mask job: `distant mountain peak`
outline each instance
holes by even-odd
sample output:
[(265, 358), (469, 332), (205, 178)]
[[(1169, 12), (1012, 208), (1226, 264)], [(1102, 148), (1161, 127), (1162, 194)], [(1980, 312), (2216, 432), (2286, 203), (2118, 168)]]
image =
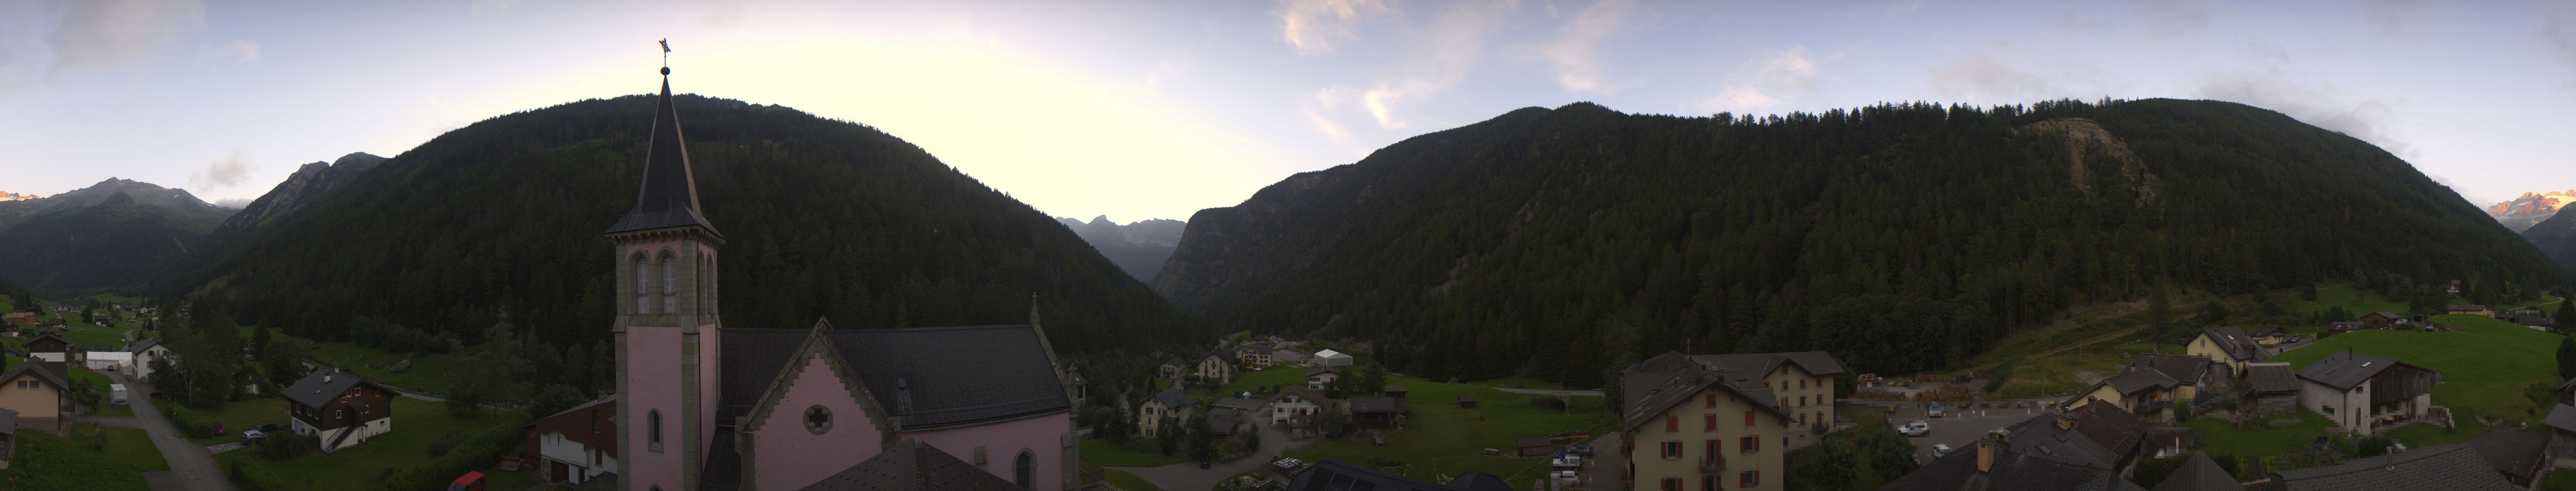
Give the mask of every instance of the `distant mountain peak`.
[(2576, 189), (2555, 191), (2526, 192), (2512, 200), (2490, 205), (2486, 210), (2489, 215), (2516, 232), (2521, 232), (2540, 222), (2547, 220), (2572, 201), (2576, 201)]
[(270, 191), (251, 202), (225, 221), (215, 232), (219, 234), (252, 227), (270, 220), (291, 215), (318, 201), (332, 190), (389, 159), (362, 152), (354, 152), (328, 162), (317, 161), (305, 164)]

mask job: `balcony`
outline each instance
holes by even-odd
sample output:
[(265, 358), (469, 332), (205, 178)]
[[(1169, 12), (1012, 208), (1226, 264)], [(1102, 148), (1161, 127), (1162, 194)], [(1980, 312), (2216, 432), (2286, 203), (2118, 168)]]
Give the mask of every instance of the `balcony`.
[(1699, 464), (1699, 471), (1703, 474), (1717, 474), (1725, 471), (1725, 461), (1722, 459), (1703, 459)]

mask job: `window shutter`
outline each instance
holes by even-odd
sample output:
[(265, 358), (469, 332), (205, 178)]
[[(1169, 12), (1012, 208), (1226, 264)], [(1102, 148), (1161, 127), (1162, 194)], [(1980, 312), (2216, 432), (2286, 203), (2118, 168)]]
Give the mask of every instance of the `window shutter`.
[(1748, 410), (1744, 412), (1745, 426), (1755, 426), (1757, 417), (1755, 410)]

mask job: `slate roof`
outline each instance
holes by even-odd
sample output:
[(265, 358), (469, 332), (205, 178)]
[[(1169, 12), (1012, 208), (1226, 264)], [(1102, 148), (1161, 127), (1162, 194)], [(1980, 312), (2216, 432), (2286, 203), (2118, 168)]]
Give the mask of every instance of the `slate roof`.
[(2141, 370), (2124, 373), (2105, 379), (2104, 384), (2108, 385), (2123, 394), (2132, 394), (2149, 390), (2167, 388), (2177, 385), (2177, 381), (2158, 372), (2151, 370)]
[(14, 380), (23, 373), (34, 373), (41, 379), (48, 381), (55, 385), (58, 389), (67, 390), (71, 387), (65, 362), (45, 362), (32, 360), (20, 363), (5, 373), (0, 373), (0, 380)]
[(915, 438), (911, 438), (895, 445), (884, 452), (801, 489), (805, 491), (1020, 491), (1024, 489), (1000, 477), (982, 470)]
[(2342, 331), (2361, 330), (2367, 328), (2362, 322), (2334, 322), (2329, 324), (2329, 330), (2338, 330)]
[(721, 234), (702, 215), (682, 131), (671, 98), (667, 76), (656, 104), (651, 140), (648, 146), (647, 161), (635, 208), (621, 218), (604, 233), (612, 234), (626, 232), (690, 226), (702, 227), (707, 233), (720, 238)]
[(2444, 446), (2419, 448), (2378, 457), (2356, 459), (2332, 466), (2287, 470), (2271, 474), (2280, 491), (2505, 491), (2522, 489), (2511, 484), (2476, 452), (2464, 443)]
[(2138, 354), (2130, 361), (2127, 371), (2150, 370), (2160, 373), (2180, 384), (2191, 384), (2204, 378), (2211, 370), (2213, 363), (2205, 357), (2170, 354)]
[(2451, 305), (2447, 307), (2447, 311), (2481, 311), (2490, 310), (2486, 305)]
[[(2142, 418), (2109, 404), (2090, 404), (2063, 414), (2046, 414), (2027, 419), (2009, 426), (2006, 431), (2012, 436), (2004, 444), (2012, 451), (2074, 464), (2105, 468), (2117, 468), (2130, 462), (2145, 439), (2150, 424)], [(2061, 419), (2070, 424), (2066, 427), (2060, 427)]]
[(2276, 325), (2264, 325), (2249, 333), (2251, 335), (2257, 337), (2286, 335), (2286, 331), (2282, 326)]
[(1994, 449), (1994, 463), (1987, 472), (1978, 472), (1977, 444), (1972, 444), (1927, 463), (1910, 473), (1880, 487), (1877, 491), (2014, 491), (2037, 490), (2092, 491), (2146, 491), (2141, 487), (2120, 478), (2114, 470), (2044, 458), (2003, 448)]
[[(1070, 411), (1072, 404), (1036, 329), (1028, 325), (1003, 325), (884, 329), (832, 329), (828, 323), (817, 322), (825, 343), (846, 363), (881, 408), (896, 413), (902, 431), (976, 424)], [(722, 380), (719, 422), (742, 415), (759, 402), (812, 330), (727, 328), (721, 337)]]
[(2202, 335), (2210, 338), (2212, 342), (2231, 358), (2238, 360), (2260, 360), (2259, 346), (2241, 328), (2231, 326), (2204, 328)]
[(140, 353), (148, 349), (160, 344), (160, 340), (156, 338), (149, 338), (145, 339), (132, 341), (127, 344), (123, 351), (130, 353)]
[(282, 390), (281, 394), (297, 404), (307, 407), (319, 408), (355, 386), (366, 382), (357, 375), (326, 370), (315, 370), (297, 382)]
[[(610, 396), (580, 404), (564, 410), (542, 417), (535, 420), (543, 420), (574, 413), (588, 408), (602, 404), (611, 403), (618, 399), (616, 395), (610, 395)], [(528, 425), (532, 426), (536, 423), (532, 420)]]
[(2365, 317), (2369, 315), (2378, 315), (2391, 320), (2400, 320), (2406, 318), (2390, 312), (2382, 311), (2377, 311), (2369, 314), (2364, 314)]
[(1828, 376), (1843, 374), (1845, 370), (1829, 353), (1822, 351), (1809, 351), (1805, 352), (1692, 355), (1690, 358), (1719, 371), (1753, 371), (1766, 378), (1784, 364), (1794, 364), (1813, 375)]
[(1319, 374), (1326, 373), (1332, 373), (1337, 375), (1341, 375), (1341, 371), (1332, 367), (1327, 366), (1325, 367), (1320, 367), (1310, 370), (1306, 374), (1307, 377), (1312, 377)]
[(1153, 397), (1162, 403), (1165, 407), (1173, 409), (1192, 408), (1198, 407), (1197, 403), (1186, 396), (1180, 387), (1173, 387), (1157, 393)]
[(1512, 488), (1499, 477), (1492, 474), (1479, 471), (1469, 471), (1451, 480), (1448, 484), (1453, 487), (1469, 491), (1512, 491)]
[(1409, 401), (1402, 398), (1379, 396), (1361, 396), (1348, 399), (1348, 413), (1378, 413), (1401, 412), (1409, 411)]
[[(1786, 411), (1778, 407), (1778, 397), (1758, 379), (1759, 375), (1751, 372), (1713, 372), (1695, 363), (1677, 363), (1678, 371), (1667, 374), (1639, 372), (1634, 370), (1654, 368), (1642, 362), (1623, 377), (1623, 385), (1631, 390), (1645, 389), (1636, 395), (1628, 396), (1638, 403), (1628, 405), (1622, 416), (1622, 431), (1632, 431), (1709, 387), (1720, 388), (1784, 419), (1793, 418)], [(1630, 381), (1642, 381), (1634, 385)]]
[(1268, 402), (1260, 400), (1235, 397), (1222, 397), (1209, 404), (1212, 408), (1231, 409), (1248, 412), (1257, 411)]
[(2576, 433), (2576, 406), (2561, 403), (2555, 406), (2544, 419), (2545, 425), (2561, 431)]
[[(49, 338), (53, 339), (57, 342), (63, 343), (66, 351), (71, 350), (74, 345), (57, 335), (53, 334), (44, 334), (28, 340), (26, 344), (31, 346), (30, 353), (39, 352), (32, 349), (32, 345), (37, 341), (43, 340)], [(55, 351), (40, 351), (43, 352), (57, 352)]]
[(2247, 390), (2258, 393), (2293, 392), (2297, 390), (2296, 374), (2287, 363), (2258, 363), (2248, 365), (2246, 375), (2244, 379)]
[[(2298, 377), (2339, 389), (2348, 390), (2392, 367), (2404, 364), (2395, 360), (2360, 354), (2349, 351), (2332, 353), (2297, 372)], [(2427, 369), (2406, 365), (2413, 368), (2431, 372)]]
[(2191, 457), (2165, 477), (2152, 491), (2247, 491), (2247, 489), (2220, 467), (2205, 453), (2195, 452)]
[(2543, 459), (2551, 440), (2551, 435), (2542, 432), (2495, 429), (2465, 442), (2500, 473), (2512, 480), (2517, 476), (2524, 477), (2535, 476), (2537, 471), (2541, 469)]
[[(1487, 488), (1469, 488), (1423, 481), (1377, 471), (1331, 459), (1322, 459), (1293, 475), (1283, 490), (1288, 491), (1487, 491)], [(1473, 484), (1473, 482), (1459, 483), (1467, 477), (1463, 476), (1451, 481), (1460, 484)]]
[(740, 472), (742, 468), (741, 457), (736, 447), (734, 430), (729, 424), (719, 424), (713, 435), (708, 452), (709, 458), (702, 466), (700, 477), (702, 491), (732, 491), (737, 490), (741, 480)]

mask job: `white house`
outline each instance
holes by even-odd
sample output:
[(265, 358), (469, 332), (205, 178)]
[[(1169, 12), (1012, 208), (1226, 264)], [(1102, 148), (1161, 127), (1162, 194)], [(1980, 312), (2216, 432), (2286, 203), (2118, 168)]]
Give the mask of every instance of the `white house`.
[(1317, 352), (1314, 356), (1314, 361), (1318, 366), (1329, 367), (1342, 367), (1351, 365), (1353, 360), (1350, 355), (1329, 349)]
[(2430, 391), (2440, 381), (2441, 373), (2398, 361), (2345, 351), (2333, 353), (2297, 372), (2300, 405), (2315, 411), (2336, 423), (2342, 431), (2363, 435), (2377, 434), (2384, 428), (2410, 423), (2427, 415), (2431, 411)]
[(1310, 370), (1307, 374), (1307, 380), (1306, 387), (1312, 390), (1321, 391), (1331, 387), (1338, 379), (1342, 375), (1339, 370), (1332, 367), (1327, 366)]
[(84, 353), (84, 367), (97, 372), (113, 372), (124, 373), (133, 364), (133, 353), (118, 351), (101, 352), (96, 351)]
[(132, 361), (127, 368), (125, 374), (128, 378), (141, 381), (150, 381), (153, 375), (151, 365), (154, 360), (164, 359), (169, 356), (170, 348), (166, 345), (162, 344), (156, 339), (145, 339), (127, 343), (126, 351), (132, 354)]
[(545, 481), (581, 484), (605, 474), (619, 472), (616, 450), (617, 423), (614, 416), (616, 396), (611, 396), (573, 407), (522, 426), (527, 432), (520, 452), (539, 455), (545, 461), (538, 464), (539, 477)]

